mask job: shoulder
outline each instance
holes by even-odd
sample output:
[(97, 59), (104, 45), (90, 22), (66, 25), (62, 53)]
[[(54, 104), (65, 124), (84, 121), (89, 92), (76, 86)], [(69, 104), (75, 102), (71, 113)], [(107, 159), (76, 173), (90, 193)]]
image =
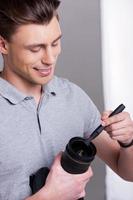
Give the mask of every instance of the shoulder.
[(95, 105), (89, 96), (81, 87), (67, 79), (55, 76), (53, 82), (54, 80), (54, 86), (59, 94), (64, 96), (68, 98), (69, 99), (73, 100), (77, 106), (79, 106), (80, 110), (81, 109), (81, 107), (83, 112), (87, 112), (91, 113), (96, 112), (97, 109)]
[(88, 95), (86, 93), (81, 87), (69, 80), (65, 78), (55, 76), (53, 80), (52, 79), (52, 83), (55, 89), (60, 93), (63, 91), (65, 91), (65, 92), (70, 94), (70, 93), (80, 98), (85, 98), (90, 99)]
[(62, 79), (62, 78), (58, 80), (62, 82), (60, 83), (64, 85), (64, 88), (67, 88), (68, 95), (68, 99), (70, 99), (72, 105), (75, 110), (78, 109), (81, 116), (84, 122), (84, 135), (85, 137), (89, 137), (90, 133), (91, 133), (98, 127), (101, 122), (101, 118), (100, 113), (96, 105), (95, 104), (86, 92), (80, 87), (74, 83), (66, 79)]

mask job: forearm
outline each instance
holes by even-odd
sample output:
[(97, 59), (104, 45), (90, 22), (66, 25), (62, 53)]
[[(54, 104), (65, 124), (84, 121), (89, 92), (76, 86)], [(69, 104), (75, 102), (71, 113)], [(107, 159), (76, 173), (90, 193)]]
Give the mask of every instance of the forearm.
[(118, 162), (118, 172), (120, 176), (124, 179), (128, 181), (133, 181), (133, 146), (132, 146), (128, 148), (121, 148), (120, 151)]

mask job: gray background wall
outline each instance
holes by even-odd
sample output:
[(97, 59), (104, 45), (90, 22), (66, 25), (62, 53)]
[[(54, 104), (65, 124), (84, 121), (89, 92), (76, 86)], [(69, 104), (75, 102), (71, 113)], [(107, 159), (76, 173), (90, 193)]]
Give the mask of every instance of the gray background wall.
[[(103, 102), (102, 81), (101, 58), (101, 41), (100, 18), (100, 0), (62, 0), (60, 10), (60, 21), (63, 34), (62, 43), (62, 53), (59, 60), (57, 69), (56, 70), (56, 74), (67, 78), (76, 83), (87, 92), (97, 106), (102, 113), (103, 109)], [(93, 163), (94, 176), (89, 184), (88, 184), (86, 192), (87, 192), (86, 200), (105, 200), (105, 185), (104, 181), (105, 177), (105, 170), (103, 162), (97, 158)]]
[[(62, 0), (60, 11), (60, 21), (63, 34), (62, 43), (62, 53), (60, 57), (58, 62), (58, 66), (56, 72), (57, 75), (67, 78), (76, 83), (85, 90), (92, 99), (99, 109), (101, 111), (103, 111), (103, 102), (102, 85), (101, 62), (101, 50), (100, 19), (100, 0)], [(86, 200), (104, 200), (105, 192), (105, 186), (104, 182), (105, 174), (104, 164), (97, 157), (92, 165), (94, 173), (94, 176), (91, 181), (88, 185), (86, 191), (87, 193)], [(2, 65), (2, 60), (0, 56), (0, 65)]]

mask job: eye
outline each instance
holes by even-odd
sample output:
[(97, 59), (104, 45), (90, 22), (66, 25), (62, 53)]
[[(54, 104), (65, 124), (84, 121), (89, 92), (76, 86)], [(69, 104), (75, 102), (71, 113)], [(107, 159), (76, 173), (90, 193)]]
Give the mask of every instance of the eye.
[(52, 47), (54, 47), (58, 46), (58, 42), (54, 43), (53, 42)]
[(41, 49), (41, 47), (34, 47), (36, 48), (31, 48), (30, 51), (34, 53), (36, 53), (40, 51)]

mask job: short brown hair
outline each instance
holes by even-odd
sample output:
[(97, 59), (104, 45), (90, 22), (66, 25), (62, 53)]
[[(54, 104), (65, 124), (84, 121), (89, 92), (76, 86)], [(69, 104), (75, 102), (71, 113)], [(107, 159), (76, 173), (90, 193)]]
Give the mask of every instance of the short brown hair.
[(47, 24), (50, 22), (54, 15), (58, 15), (56, 11), (59, 6), (60, 2), (59, 0), (0, 0), (0, 35), (9, 42), (11, 39), (11, 37), (18, 27), (22, 25), (34, 23), (35, 24)]

